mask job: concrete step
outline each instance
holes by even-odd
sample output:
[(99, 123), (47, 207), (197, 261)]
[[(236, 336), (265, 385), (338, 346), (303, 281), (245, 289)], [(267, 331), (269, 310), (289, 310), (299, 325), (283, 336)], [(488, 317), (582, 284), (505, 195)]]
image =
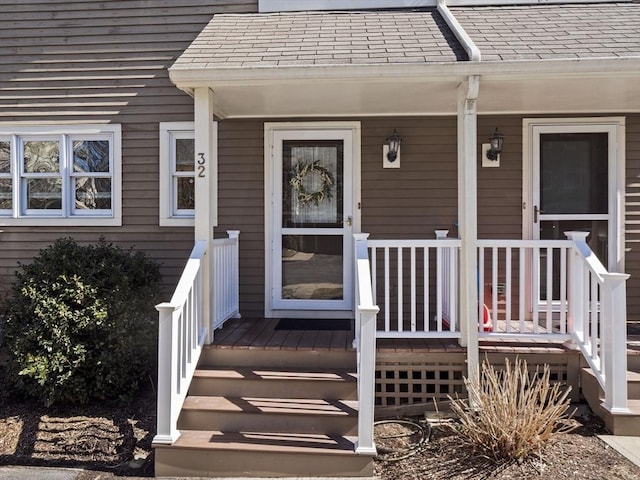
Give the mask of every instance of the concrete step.
[(155, 445), (155, 476), (234, 477), (308, 477), (338, 476), (351, 477), (373, 477), (372, 455), (354, 454), (355, 438), (346, 436), (306, 435), (253, 431), (228, 433), (212, 430), (202, 430), (198, 431), (182, 430), (180, 438), (171, 446)]
[(244, 367), (232, 368), (221, 368), (203, 367), (196, 370), (189, 391), (189, 395), (202, 396), (210, 396), (221, 395), (235, 397), (279, 397), (284, 391), (289, 397), (302, 399), (317, 398), (353, 400), (357, 399), (357, 378), (353, 371), (336, 369), (330, 370), (314, 370), (294, 368), (289, 369), (257, 368)]
[(226, 432), (252, 430), (307, 434), (352, 435), (357, 433), (357, 401), (346, 400), (296, 399), (282, 398), (254, 397), (189, 396), (185, 401), (178, 422), (178, 428), (188, 430), (218, 430)]
[(200, 357), (200, 366), (207, 366), (216, 368), (225, 367), (254, 367), (258, 365), (262, 368), (275, 368), (320, 369), (342, 369), (353, 370), (356, 366), (356, 354), (354, 350), (337, 351), (309, 350), (253, 349), (222, 348), (214, 346), (205, 346)]

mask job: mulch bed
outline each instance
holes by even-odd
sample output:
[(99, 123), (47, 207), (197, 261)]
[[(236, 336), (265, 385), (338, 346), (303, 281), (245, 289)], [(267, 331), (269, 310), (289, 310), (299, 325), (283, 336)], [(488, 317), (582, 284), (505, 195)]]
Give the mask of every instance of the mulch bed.
[[(151, 443), (155, 430), (156, 399), (151, 379), (134, 401), (127, 406), (107, 403), (82, 407), (58, 406), (47, 408), (33, 402), (18, 400), (5, 389), (0, 389), (0, 465), (24, 465), (70, 467), (87, 469), (82, 480), (107, 479), (125, 475), (140, 477), (153, 477), (153, 457)], [(447, 427), (434, 427), (430, 437), (418, 452), (399, 461), (376, 460), (375, 474), (384, 480), (422, 480), (435, 479), (458, 480), (481, 479), (543, 479), (600, 480), (609, 479), (640, 480), (640, 468), (610, 448), (595, 435), (606, 433), (601, 421), (583, 406), (574, 420), (579, 427), (572, 432), (560, 435), (536, 457), (520, 463), (498, 463), (475, 452)], [(404, 448), (411, 444), (411, 439), (400, 438), (384, 442), (388, 450)], [(4, 369), (0, 366), (0, 385), (5, 385)]]

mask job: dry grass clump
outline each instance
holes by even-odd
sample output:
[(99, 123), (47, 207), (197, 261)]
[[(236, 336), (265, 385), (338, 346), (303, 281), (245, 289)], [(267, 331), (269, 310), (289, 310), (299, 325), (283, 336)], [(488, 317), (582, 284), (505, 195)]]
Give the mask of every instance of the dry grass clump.
[(533, 375), (529, 375), (526, 361), (516, 359), (514, 366), (505, 358), (505, 370), (497, 370), (485, 360), (482, 365), (480, 375), (470, 380), (464, 379), (469, 395), (469, 399), (451, 399), (451, 408), (461, 421), (453, 428), (476, 448), (497, 460), (521, 460), (534, 453), (539, 453), (541, 449), (556, 433), (567, 432), (575, 428), (567, 421), (573, 414), (566, 415), (571, 403), (568, 397), (571, 387), (563, 389), (558, 382), (551, 385), (549, 380), (550, 372), (547, 364), (540, 375), (538, 367)]

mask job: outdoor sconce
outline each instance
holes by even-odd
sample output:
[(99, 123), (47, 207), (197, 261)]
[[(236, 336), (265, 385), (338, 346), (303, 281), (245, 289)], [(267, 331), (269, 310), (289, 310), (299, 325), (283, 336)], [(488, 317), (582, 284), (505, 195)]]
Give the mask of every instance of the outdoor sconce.
[(489, 139), (490, 144), (482, 144), (482, 167), (500, 167), (500, 154), (502, 150), (504, 141), (504, 137), (496, 127), (494, 134)]
[(383, 147), (383, 168), (400, 168), (400, 151), (401, 137), (394, 128), (393, 134), (386, 139), (386, 143)]
[(504, 136), (498, 132), (498, 129), (496, 128), (495, 132), (490, 138), (490, 148), (487, 153), (487, 157), (491, 160), (497, 160), (500, 153), (502, 149), (504, 140)]

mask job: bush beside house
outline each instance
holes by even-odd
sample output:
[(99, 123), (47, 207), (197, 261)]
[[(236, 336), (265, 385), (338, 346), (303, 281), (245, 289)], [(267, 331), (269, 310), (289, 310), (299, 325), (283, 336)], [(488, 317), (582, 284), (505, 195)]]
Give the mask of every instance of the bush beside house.
[(41, 251), (31, 264), (21, 265), (12, 288), (12, 296), (7, 302), (7, 315), (5, 325), (5, 340), (8, 356), (7, 371), (17, 390), (48, 405), (59, 402), (84, 404), (93, 400), (129, 398), (138, 388), (141, 380), (154, 371), (156, 338), (155, 305), (158, 300), (160, 280), (159, 266), (141, 253), (123, 249), (101, 240), (96, 245), (79, 245), (71, 238), (63, 238)]

